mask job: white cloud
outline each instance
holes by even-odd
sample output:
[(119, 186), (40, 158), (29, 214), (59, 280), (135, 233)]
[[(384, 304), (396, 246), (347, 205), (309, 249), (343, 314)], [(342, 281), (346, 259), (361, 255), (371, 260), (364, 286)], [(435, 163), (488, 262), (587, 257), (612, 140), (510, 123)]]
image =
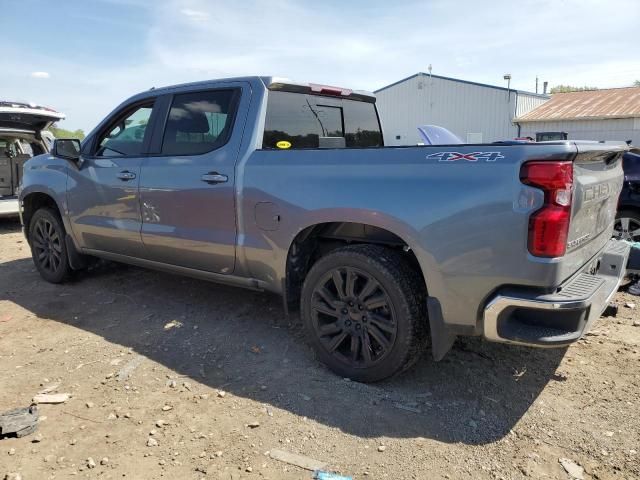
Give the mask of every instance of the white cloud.
[(179, 11), (186, 16), (196, 20), (204, 20), (209, 18), (209, 13), (199, 10), (194, 10), (186, 8)]
[(33, 78), (42, 79), (46, 79), (50, 78), (50, 74), (48, 72), (42, 71), (35, 71), (30, 74), (30, 76)]

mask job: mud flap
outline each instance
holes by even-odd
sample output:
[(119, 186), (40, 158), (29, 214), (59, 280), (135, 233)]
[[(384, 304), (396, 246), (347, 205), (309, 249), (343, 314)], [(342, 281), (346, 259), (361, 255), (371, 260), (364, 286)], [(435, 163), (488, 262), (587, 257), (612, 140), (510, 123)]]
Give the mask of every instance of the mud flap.
[(86, 257), (78, 252), (70, 235), (66, 233), (65, 241), (69, 262), (70, 267), (74, 270), (81, 270), (87, 267)]
[(428, 297), (427, 301), (427, 305), (431, 335), (432, 351), (432, 355), (435, 361), (441, 360), (450, 349), (455, 341), (457, 336), (449, 331), (445, 325), (439, 301), (433, 297)]

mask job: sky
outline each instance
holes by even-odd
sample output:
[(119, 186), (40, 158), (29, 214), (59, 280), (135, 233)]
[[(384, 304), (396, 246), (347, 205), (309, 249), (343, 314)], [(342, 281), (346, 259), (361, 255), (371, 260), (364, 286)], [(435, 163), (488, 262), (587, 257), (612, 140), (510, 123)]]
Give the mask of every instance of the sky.
[(534, 92), (536, 75), (551, 86), (559, 84), (605, 88), (628, 86), (640, 78), (640, 0), (508, 0), (504, 1), (442, 0), (341, 0), (257, 0), (231, 1), (207, 0), (0, 0), (2, 14), (0, 99), (32, 102), (64, 112), (67, 117), (59, 126), (72, 130), (82, 128), (87, 132), (127, 97), (150, 88), (185, 82), (245, 75), (269, 75), (358, 89), (375, 90), (432, 66), (432, 73), (505, 87), (504, 73), (512, 74), (511, 87)]

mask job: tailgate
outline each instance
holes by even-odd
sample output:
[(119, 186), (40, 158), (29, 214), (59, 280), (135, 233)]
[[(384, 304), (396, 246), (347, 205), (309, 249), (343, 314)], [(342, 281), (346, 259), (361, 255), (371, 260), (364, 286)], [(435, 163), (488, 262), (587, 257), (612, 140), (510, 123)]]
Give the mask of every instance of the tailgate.
[(55, 122), (65, 118), (64, 114), (42, 107), (35, 107), (27, 104), (6, 102), (0, 102), (0, 131), (5, 130), (5, 131), (14, 130), (34, 132), (34, 133), (45, 129)]
[[(567, 247), (567, 254), (576, 252), (588, 245), (590, 251), (603, 247), (611, 236), (617, 207), (618, 199), (623, 184), (622, 155), (627, 149), (624, 145), (584, 142), (575, 142), (577, 149), (577, 155), (574, 161), (574, 182), (572, 214), (569, 231)], [(593, 241), (602, 245), (592, 245)]]

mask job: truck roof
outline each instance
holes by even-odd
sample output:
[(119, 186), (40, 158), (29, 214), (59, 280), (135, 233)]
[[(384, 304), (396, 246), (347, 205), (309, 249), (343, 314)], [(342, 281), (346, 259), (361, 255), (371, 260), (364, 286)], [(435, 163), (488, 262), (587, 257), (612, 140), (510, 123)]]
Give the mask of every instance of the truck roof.
[(340, 87), (311, 83), (297, 82), (284, 77), (270, 76), (245, 76), (243, 77), (233, 77), (200, 81), (166, 86), (158, 88), (152, 87), (151, 90), (158, 92), (168, 91), (187, 87), (208, 86), (213, 83), (238, 82), (260, 83), (270, 90), (289, 91), (298, 92), (302, 93), (306, 91), (313, 94), (336, 96), (375, 103), (375, 94), (369, 91), (361, 90), (356, 90)]

